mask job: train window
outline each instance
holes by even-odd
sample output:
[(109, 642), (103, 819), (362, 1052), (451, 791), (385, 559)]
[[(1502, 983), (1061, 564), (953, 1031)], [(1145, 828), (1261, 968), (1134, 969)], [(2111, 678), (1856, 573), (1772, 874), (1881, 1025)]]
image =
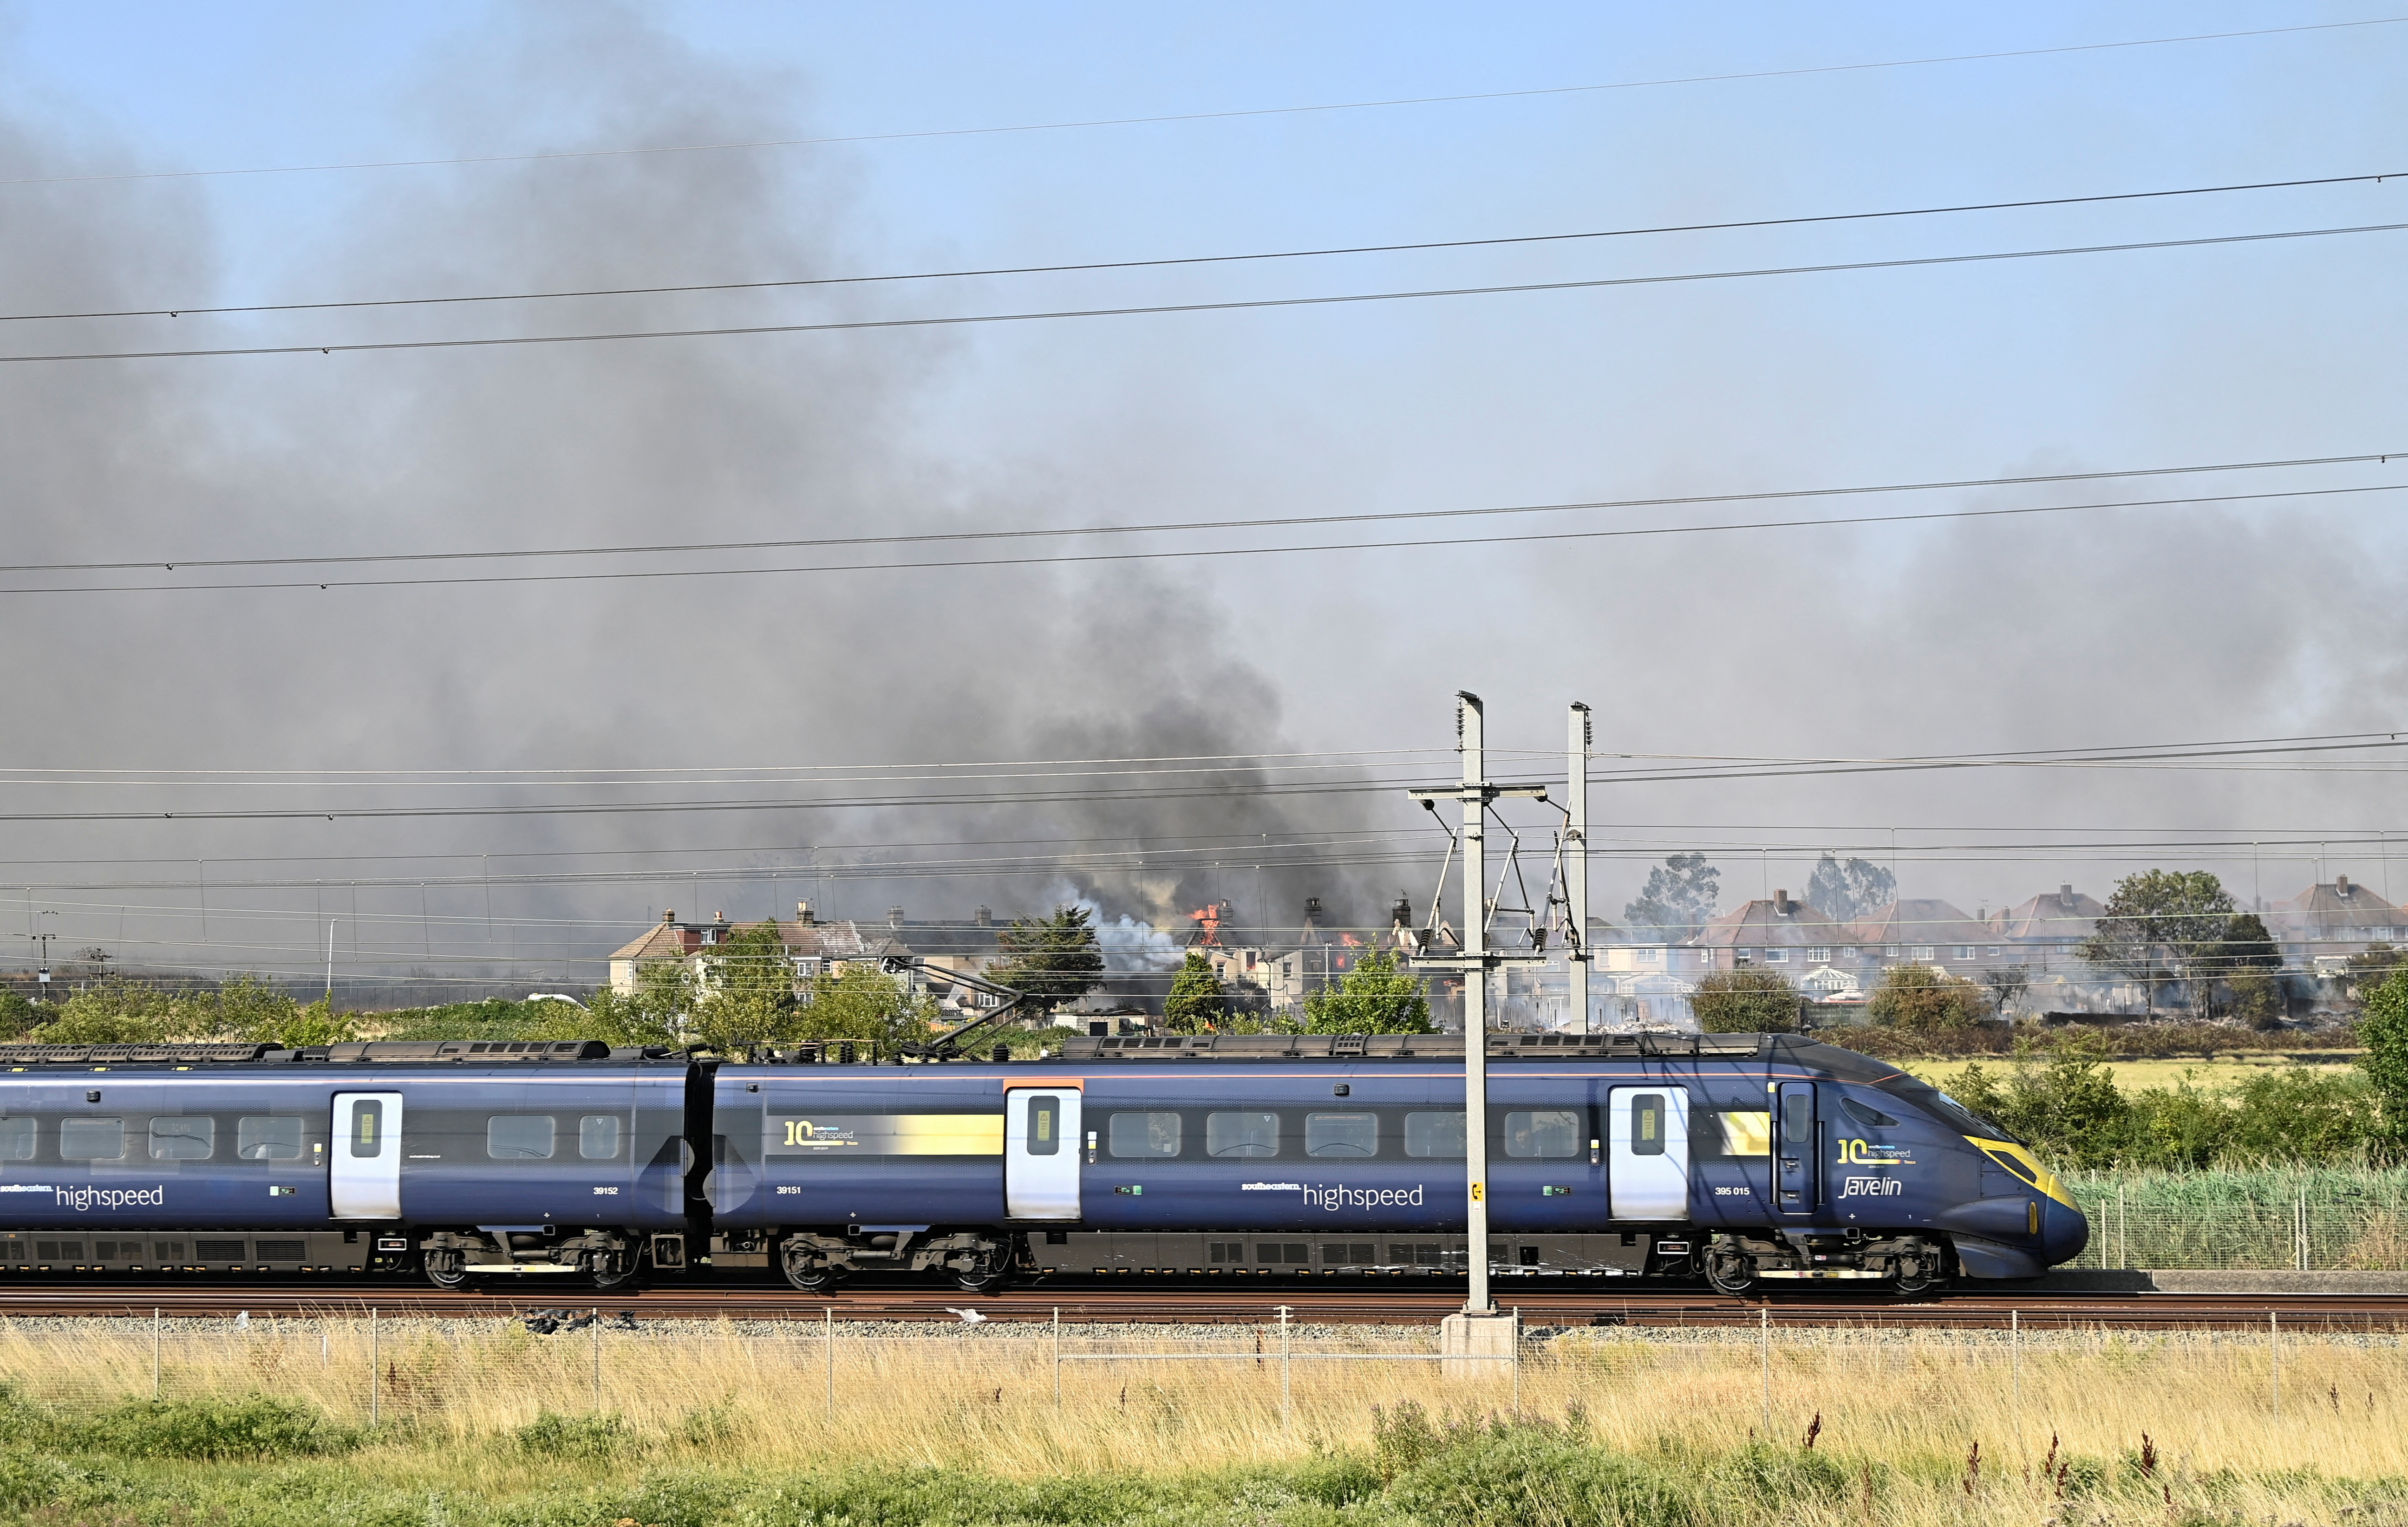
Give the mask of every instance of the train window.
[(0, 1160), (16, 1161), (31, 1160), (36, 1153), (37, 1138), (37, 1120), (31, 1117), (0, 1118)]
[(1461, 1111), (1416, 1111), (1406, 1114), (1404, 1135), (1405, 1152), (1408, 1157), (1460, 1159), (1466, 1155), (1466, 1114)]
[(245, 1161), (283, 1161), (299, 1159), (304, 1151), (305, 1120), (299, 1117), (279, 1116), (244, 1116), (237, 1120), (237, 1159)]
[(379, 1156), (381, 1147), (381, 1123), (382, 1103), (376, 1100), (361, 1100), (353, 1104), (351, 1153), (355, 1158), (373, 1158)]
[(614, 1160), (619, 1155), (622, 1121), (616, 1115), (582, 1116), (580, 1120), (579, 1135), (580, 1158), (590, 1160)]
[(1052, 1096), (1037, 1096), (1029, 1100), (1025, 1148), (1030, 1155), (1053, 1155), (1060, 1152), (1059, 1120), (1059, 1099)]
[(503, 1115), (488, 1117), (487, 1151), (490, 1160), (550, 1160), (554, 1154), (555, 1121), (551, 1115)]
[(1207, 1115), (1207, 1155), (1216, 1158), (1265, 1158), (1276, 1156), (1279, 1150), (1279, 1117), (1275, 1112), (1213, 1112)]
[(1802, 1089), (1796, 1090), (1784, 1089), (1781, 1102), (1783, 1141), (1788, 1145), (1803, 1145), (1812, 1143), (1813, 1120), (1812, 1094)]
[(1770, 1154), (1770, 1116), (1768, 1110), (1728, 1110), (1717, 1113), (1724, 1154), (1733, 1157), (1763, 1157)]
[(1312, 1157), (1368, 1158), (1378, 1154), (1378, 1116), (1368, 1112), (1312, 1113), (1306, 1116), (1306, 1153)]
[(1109, 1117), (1109, 1151), (1114, 1158), (1176, 1158), (1182, 1149), (1182, 1119), (1178, 1113), (1168, 1111), (1115, 1112)]
[(60, 1157), (65, 1161), (117, 1161), (124, 1157), (124, 1133), (122, 1118), (67, 1118), (60, 1121)]
[(1504, 1117), (1504, 1146), (1509, 1158), (1570, 1158), (1585, 1149), (1580, 1113), (1570, 1110), (1508, 1112)]
[(150, 1159), (161, 1161), (208, 1160), (213, 1156), (215, 1120), (208, 1117), (153, 1117), (149, 1123), (149, 1152)]
[(2007, 1152), (1985, 1147), (1984, 1153), (2026, 1184), (2037, 1185), (2033, 1171), (2022, 1162)]
[(1666, 1152), (1665, 1129), (1665, 1100), (1662, 1094), (1641, 1093), (1631, 1096), (1631, 1151), (1634, 1156), (1660, 1156)]
[(1841, 1102), (1842, 1110), (1858, 1125), (1867, 1128), (1897, 1127), (1899, 1120), (1853, 1098), (1843, 1098)]

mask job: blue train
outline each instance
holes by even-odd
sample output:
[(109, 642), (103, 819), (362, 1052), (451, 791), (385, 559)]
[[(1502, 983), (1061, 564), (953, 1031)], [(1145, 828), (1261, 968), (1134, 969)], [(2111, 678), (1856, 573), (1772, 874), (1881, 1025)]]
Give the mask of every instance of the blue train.
[[(945, 1276), (976, 1292), (1017, 1276), (1444, 1277), (1467, 1273), (1462, 1041), (1457, 1035), (1210, 1035), (1077, 1037), (1044, 1058), (867, 1065), (834, 1044), (731, 1060), (578, 1043), (372, 1043), (290, 1052), (246, 1046), (0, 1048), (0, 1266), (24, 1270), (410, 1273), (449, 1288), (481, 1279), (570, 1276), (611, 1288), (642, 1274), (771, 1267), (806, 1291), (868, 1270)], [(1916, 1292), (1954, 1278), (2026, 1278), (2080, 1253), (2089, 1226), (2064, 1189), (2019, 1141), (1886, 1063), (1795, 1035), (1494, 1035), (1491, 1039), (1487, 1262), (1494, 1276), (1698, 1277), (1732, 1295), (1785, 1280), (1855, 1279)]]

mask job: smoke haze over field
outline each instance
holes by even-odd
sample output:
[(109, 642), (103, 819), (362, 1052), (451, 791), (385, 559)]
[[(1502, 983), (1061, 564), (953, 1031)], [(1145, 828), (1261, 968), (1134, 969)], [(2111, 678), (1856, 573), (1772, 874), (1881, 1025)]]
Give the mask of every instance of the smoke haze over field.
[[(1499, 772), (1559, 778), (1564, 703), (1596, 706), (1601, 772), (1622, 753), (1843, 759), (2408, 728), (2398, 494), (1902, 525), (1002, 568), (0, 597), (17, 706), (3, 747), (7, 812), (67, 818), (8, 825), (28, 929), (143, 963), (309, 973), (333, 920), (343, 963), (479, 981), (581, 970), (660, 911), (756, 917), (810, 896), (838, 917), (1033, 912), (1075, 894), (1169, 935), (1208, 901), (1284, 931), (1317, 894), (1336, 923), (1380, 926), (1399, 890), (1424, 907), (1441, 839), (1399, 791), (1452, 774), (1452, 692), (1484, 693)], [(1021, 324), (399, 352), (0, 365), (0, 495), (16, 565), (765, 540), (1456, 507), (2401, 451), (2399, 233), (2275, 244), (1598, 292)], [(2104, 53), (1511, 102), (810, 149), (626, 155), (279, 177), (0, 185), (0, 307), (12, 313), (731, 281), (1479, 236), (2392, 170), (2405, 26)], [(1278, 57), (1168, 19), (1046, 10), (1025, 27), (967, 7), (924, 29), (838, 13), (538, 5), (322, 21), (273, 5), (218, 28), (162, 7), (102, 25), (21, 7), (0, 40), (0, 178), (748, 142), (1764, 70), (2286, 24), (2243, 6), (1951, 18), (1878, 7), (1837, 29), (1770, 7), (1708, 35), (1671, 17), (1538, 11), (1498, 27), (1440, 9), (1280, 19)], [(2143, 863), (2199, 863), (2271, 899), (2340, 870), (2385, 892), (2394, 753), (2329, 754), (2320, 770), (2043, 768), (1598, 787), (1597, 908), (1617, 910), (1664, 853), (1701, 847), (1722, 865), (1725, 904), (1804, 880), (1826, 848), (1895, 863), (1903, 893), (1996, 906), (2071, 878), (2092, 892)], [(378, 310), (6, 323), (0, 354), (642, 330), (1190, 302), (1849, 261), (2408, 221), (2397, 182), (2191, 201), (1334, 262)], [(2408, 484), (2402, 456), (2384, 465), (1344, 529), (1352, 541)], [(841, 563), (1262, 545), (1259, 532), (844, 549)], [(818, 553), (769, 551), (368, 568), (369, 577), (796, 566)], [(0, 575), (6, 585), (308, 579), (298, 569)], [(1140, 778), (1059, 761), (1366, 752)], [(681, 810), (363, 818), (359, 810), (567, 804)], [(973, 782), (882, 766), (1051, 760)], [(314, 771), (308, 778), (95, 778), (104, 770)], [(562, 770), (347, 781), (332, 773)], [(732, 774), (812, 765), (826, 781)]]

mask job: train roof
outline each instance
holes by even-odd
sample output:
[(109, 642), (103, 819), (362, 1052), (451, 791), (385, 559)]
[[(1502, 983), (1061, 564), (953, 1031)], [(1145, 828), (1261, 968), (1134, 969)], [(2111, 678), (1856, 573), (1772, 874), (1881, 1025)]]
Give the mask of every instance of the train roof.
[[(1775, 1062), (1825, 1071), (1843, 1079), (1870, 1081), (1896, 1075), (1896, 1066), (1799, 1035), (1689, 1034), (1641, 1032), (1618, 1034), (1504, 1033), (1488, 1035), (1487, 1053), (1492, 1060), (1649, 1059)], [(1329, 1034), (1277, 1035), (1202, 1035), (1072, 1037), (1065, 1041), (1058, 1059), (1072, 1062), (1195, 1060), (1199, 1061), (1290, 1061), (1300, 1059), (1363, 1061), (1461, 1061), (1466, 1051), (1462, 1035)]]
[(225, 1065), (394, 1064), (510, 1064), (683, 1060), (681, 1053), (658, 1047), (615, 1049), (601, 1040), (527, 1041), (370, 1041), (291, 1049), (250, 1042), (194, 1042), (102, 1044), (0, 1044), (0, 1069), (19, 1070), (57, 1066), (172, 1065), (181, 1067)]

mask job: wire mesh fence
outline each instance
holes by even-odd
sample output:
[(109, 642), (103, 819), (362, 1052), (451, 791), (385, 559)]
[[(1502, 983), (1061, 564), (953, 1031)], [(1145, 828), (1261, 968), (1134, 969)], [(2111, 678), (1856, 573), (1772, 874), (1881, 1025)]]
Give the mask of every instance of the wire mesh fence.
[(2300, 1169), (2074, 1178), (2068, 1186), (2092, 1225), (2089, 1244), (2071, 1266), (2092, 1269), (2359, 1271), (2408, 1271), (2408, 1172)]

